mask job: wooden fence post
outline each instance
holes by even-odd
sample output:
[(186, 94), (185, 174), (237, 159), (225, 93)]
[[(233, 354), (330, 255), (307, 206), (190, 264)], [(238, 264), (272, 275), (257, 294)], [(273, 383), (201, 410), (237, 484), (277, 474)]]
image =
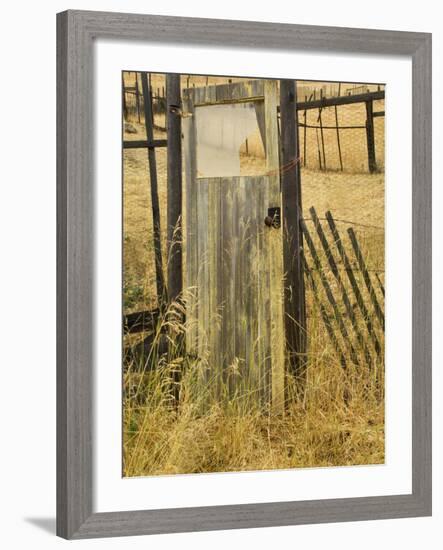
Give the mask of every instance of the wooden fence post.
[(377, 168), (376, 164), (375, 149), (374, 127), (373, 112), (373, 100), (365, 101), (366, 109), (366, 132), (367, 138), (368, 160), (368, 164), (369, 172), (371, 173), (375, 172)]
[(123, 73), (122, 74), (122, 100), (123, 116), (124, 120), (126, 120), (128, 115), (127, 104), (126, 100), (125, 83)]
[(181, 120), (181, 104), (180, 75), (169, 73), (166, 77), (166, 89), (167, 111), (166, 118), (168, 147), (167, 152), (167, 232), (168, 254), (167, 258), (168, 288), (168, 298), (171, 303), (181, 295), (183, 289), (182, 274), (182, 183)]
[(298, 378), (304, 378), (306, 359), (306, 339), (305, 298), (303, 272), (300, 253), (302, 248), (302, 238), (300, 226), (300, 219), (302, 211), (298, 126), (296, 108), (296, 84), (294, 80), (280, 80), (281, 151), (281, 180), (283, 235), (283, 268), (285, 276), (285, 328), (286, 342), (290, 371)]
[(138, 81), (138, 74), (136, 71), (135, 76), (135, 90), (136, 102), (136, 106), (138, 122), (140, 123), (140, 93)]
[[(271, 349), (272, 379), (271, 383), (272, 399), (271, 407), (274, 414), (284, 414), (285, 398), (285, 375), (283, 303), (284, 299), (282, 275), (283, 271), (282, 242), (282, 228), (270, 228), (266, 233), (266, 244), (269, 250), (270, 272), (270, 281), (271, 291), (270, 295), (271, 333), (271, 340), (273, 344)], [(264, 110), (266, 141), (266, 167), (269, 181), (268, 208), (281, 208), (279, 168), (278, 123), (277, 119), (278, 91), (276, 80), (264, 80)]]
[[(148, 155), (150, 179), (151, 196), (153, 227), (153, 234), (156, 274), (156, 284), (159, 309), (163, 308), (165, 300), (165, 290), (161, 246), (160, 213), (158, 192), (155, 147), (148, 145)], [(143, 96), (145, 122), (147, 141), (152, 143), (154, 139), (153, 126), (153, 115), (150, 88), (146, 72), (142, 72), (141, 77)]]
[[(338, 117), (338, 109), (337, 105), (334, 106), (335, 112), (336, 131), (337, 139), (337, 144), (339, 156), (340, 168), (342, 172), (343, 170), (343, 164), (341, 147), (340, 138), (339, 124)], [(338, 90), (338, 96), (340, 96), (341, 92), (341, 83), (339, 83)]]
[(322, 158), (320, 148), (319, 138), (318, 131), (318, 127), (316, 127), (315, 130), (316, 130), (316, 134), (317, 150), (318, 155), (319, 169), (322, 170)]
[[(306, 144), (307, 136), (307, 112), (305, 108), (304, 113), (304, 118), (303, 139), (303, 164), (306, 168), (307, 159), (306, 157), (307, 155), (307, 142)], [(305, 103), (307, 100), (307, 96), (305, 96)]]
[(321, 145), (323, 164), (322, 170), (326, 170), (327, 169), (326, 165), (325, 150), (324, 136), (322, 120), (322, 113), (321, 115), (322, 110), (323, 109), (319, 108), (319, 114), (318, 119), (320, 131)]
[(380, 306), (374, 289), (371, 281), (369, 273), (360, 248), (354, 231), (351, 227), (347, 230), (359, 267), (362, 272), (365, 284), (369, 293), (374, 309), (382, 327), (383, 331), (385, 330), (385, 319), (384, 314)]

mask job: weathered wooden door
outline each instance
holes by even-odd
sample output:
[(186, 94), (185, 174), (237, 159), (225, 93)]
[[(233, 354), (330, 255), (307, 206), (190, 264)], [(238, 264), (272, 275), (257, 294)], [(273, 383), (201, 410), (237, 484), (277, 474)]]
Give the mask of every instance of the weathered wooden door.
[[(205, 373), (204, 377), (216, 397), (237, 397), (265, 407), (270, 405), (275, 413), (283, 412), (285, 379), (284, 364), (283, 284), (282, 232), (279, 219), (281, 205), (279, 175), (277, 107), (277, 85), (275, 81), (252, 81), (252, 82), (209, 87), (189, 90), (185, 97), (184, 116), (185, 159), (186, 179), (184, 218), (185, 230), (185, 288), (188, 294), (187, 306), (187, 350), (199, 357)], [(261, 173), (253, 175), (231, 175), (235, 168), (229, 150), (234, 153), (242, 139), (234, 119), (233, 129), (223, 135), (225, 152), (202, 136), (208, 131), (208, 110), (220, 105), (242, 104), (249, 101), (255, 110), (265, 150)], [(211, 120), (214, 125), (227, 114), (218, 111)], [(206, 148), (207, 158), (199, 154), (199, 147)], [(238, 108), (235, 118), (245, 111)]]

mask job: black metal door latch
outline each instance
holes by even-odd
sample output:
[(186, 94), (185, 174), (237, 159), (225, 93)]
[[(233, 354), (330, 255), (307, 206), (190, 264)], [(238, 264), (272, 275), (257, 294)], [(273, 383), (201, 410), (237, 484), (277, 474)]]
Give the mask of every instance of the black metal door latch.
[(280, 228), (281, 224), (281, 208), (279, 207), (270, 207), (272, 208), (268, 208), (268, 214), (265, 219), (264, 221), (266, 226), (270, 227), (279, 228)]

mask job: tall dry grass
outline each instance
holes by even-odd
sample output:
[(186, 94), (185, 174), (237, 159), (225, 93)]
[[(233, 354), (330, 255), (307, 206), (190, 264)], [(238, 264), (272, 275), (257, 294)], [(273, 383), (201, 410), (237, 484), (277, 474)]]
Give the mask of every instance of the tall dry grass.
[[(369, 364), (362, 350), (358, 350), (358, 363), (353, 362), (345, 342), (346, 363), (345, 368), (326, 332), (319, 310), (320, 295), (315, 295), (308, 287), (307, 296), (308, 322), (308, 343), (306, 380), (302, 397), (295, 398), (295, 380), (288, 374), (286, 380), (288, 397), (284, 416), (273, 415), (269, 406), (259, 405), (257, 399), (240, 383), (234, 395), (227, 375), (223, 381), (217, 380), (218, 392), (215, 399), (213, 390), (215, 382), (209, 373), (220, 370), (207, 363), (206, 358), (187, 353), (184, 346), (187, 327), (182, 321), (186, 307), (186, 297), (170, 305), (160, 318), (153, 332), (152, 345), (143, 355), (135, 353), (124, 367), (124, 476), (136, 476), (290, 468), (376, 464), (384, 462), (384, 361), (375, 359)], [(231, 365), (225, 365), (225, 372), (242, 376), (235, 359)], [(320, 288), (319, 273), (313, 273), (318, 288)], [(361, 329), (364, 320), (359, 318)]]

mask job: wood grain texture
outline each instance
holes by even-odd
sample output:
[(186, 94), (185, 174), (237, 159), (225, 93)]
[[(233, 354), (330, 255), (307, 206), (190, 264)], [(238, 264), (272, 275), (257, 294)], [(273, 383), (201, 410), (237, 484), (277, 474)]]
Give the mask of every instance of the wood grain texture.
[(93, 222), (94, 200), (92, 181), (92, 94), (92, 40), (86, 29), (78, 21), (74, 14), (68, 12), (57, 16), (57, 85), (57, 266), (57, 504), (57, 535), (70, 538), (92, 514), (92, 432), (93, 284)]
[[(271, 526), (419, 516), (431, 514), (431, 233), (431, 34), (419, 33), (186, 18), (99, 12), (70, 11), (57, 15), (57, 133), (57, 253), (58, 257), (57, 294), (57, 533), (66, 538), (80, 538)], [(92, 340), (93, 213), (92, 145), (93, 63), (93, 42), (95, 38), (136, 39), (164, 43), (220, 45), (287, 50), (356, 52), (365, 54), (406, 55), (412, 57), (413, 99), (413, 247), (412, 408), (412, 494), (391, 496), (173, 509), (102, 513), (93, 512), (92, 445), (92, 387), (93, 369)]]
[(187, 243), (187, 253), (191, 256), (195, 255), (197, 270), (191, 270), (189, 284), (197, 289), (199, 299), (198, 308), (193, 314), (192, 322), (197, 328), (196, 346), (187, 350), (199, 356), (203, 371), (205, 369), (204, 383), (209, 384), (211, 395), (218, 395), (222, 380), (227, 384), (230, 396), (252, 393), (257, 396), (256, 405), (266, 407), (269, 399), (271, 323), (270, 255), (265, 234), (269, 231), (263, 222), (268, 205), (269, 178), (265, 176), (225, 178), (199, 178), (195, 180), (192, 192), (197, 198), (198, 217), (190, 223), (196, 228), (193, 239)]
[(356, 28), (334, 27), (257, 22), (236, 20), (226, 20), (203, 18), (191, 18), (110, 12), (69, 10), (76, 28), (92, 37), (147, 40), (164, 43), (221, 45), (227, 43), (234, 47), (252, 47), (287, 50), (301, 48), (307, 51), (339, 51), (361, 53), (376, 53), (396, 55), (414, 55), (431, 36), (426, 33), (391, 31)]
[(281, 184), (283, 248), (284, 286), (284, 314), (287, 358), (290, 372), (300, 381), (299, 387), (305, 378), (306, 352), (306, 327), (304, 281), (300, 253), (302, 246), (302, 234), (300, 226), (300, 217), (302, 213), (300, 165), (298, 135), (298, 123), (296, 109), (296, 84), (294, 80), (281, 80), (280, 84), (281, 168)]
[(166, 79), (167, 129), (167, 235), (168, 246), (167, 267), (167, 289), (168, 299), (171, 303), (180, 297), (183, 289), (182, 270), (182, 144), (182, 118), (179, 111), (181, 107), (180, 75), (167, 74)]
[(184, 111), (191, 115), (183, 119), (183, 137), (185, 176), (185, 208), (183, 221), (185, 229), (184, 254), (185, 258), (184, 288), (186, 289), (186, 322), (187, 326), (186, 335), (186, 350), (196, 349), (197, 345), (197, 326), (196, 326), (198, 302), (198, 292), (195, 282), (197, 278), (198, 269), (197, 258), (197, 253), (195, 248), (189, 248), (188, 243), (197, 241), (197, 223), (194, 222), (197, 218), (197, 199), (196, 190), (194, 184), (196, 176), (195, 125), (194, 108), (192, 100), (188, 94), (183, 100), (183, 107)]
[(187, 90), (192, 99), (195, 107), (200, 106), (205, 106), (219, 104), (239, 103), (245, 101), (256, 101), (263, 100), (264, 94), (264, 80), (253, 80), (248, 82), (238, 82), (225, 84), (221, 84), (204, 87), (195, 88), (191, 88)]
[(413, 86), (412, 119), (413, 129), (412, 152), (413, 156), (412, 175), (412, 356), (412, 485), (413, 495), (422, 502), (424, 515), (430, 515), (432, 508), (432, 339), (432, 157), (432, 39), (430, 34), (425, 34), (412, 55), (412, 80)]
[[(285, 393), (285, 350), (284, 313), (283, 240), (283, 227), (276, 228), (272, 227), (266, 233), (266, 244), (269, 256), (270, 292), (271, 342), (272, 388), (272, 412), (279, 415), (284, 413)], [(266, 168), (269, 180), (268, 193), (268, 208), (277, 207), (281, 209), (280, 176), (279, 171), (279, 141), (277, 116), (278, 96), (277, 80), (266, 80), (264, 87), (264, 111), (266, 142)]]

